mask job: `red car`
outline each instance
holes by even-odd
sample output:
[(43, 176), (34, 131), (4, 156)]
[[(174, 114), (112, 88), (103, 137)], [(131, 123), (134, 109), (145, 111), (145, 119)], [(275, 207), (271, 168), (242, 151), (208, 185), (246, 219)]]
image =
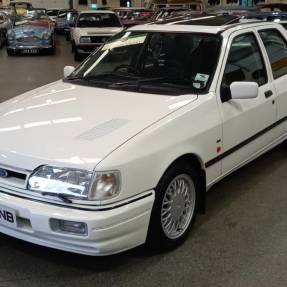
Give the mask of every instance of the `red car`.
[(150, 21), (151, 17), (155, 14), (154, 10), (142, 8), (120, 8), (114, 10), (121, 20), (122, 24), (126, 27), (134, 26), (135, 25), (144, 24)]
[(33, 9), (27, 11), (25, 16), (19, 21), (17, 21), (15, 25), (23, 25), (21, 24), (29, 25), (46, 27), (50, 29), (50, 30), (54, 30), (55, 26), (55, 23), (48, 17), (46, 13), (46, 9)]

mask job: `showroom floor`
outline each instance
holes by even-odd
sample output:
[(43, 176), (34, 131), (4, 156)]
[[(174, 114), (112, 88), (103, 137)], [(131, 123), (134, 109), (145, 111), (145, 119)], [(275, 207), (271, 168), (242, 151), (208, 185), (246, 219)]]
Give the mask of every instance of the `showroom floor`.
[[(206, 216), (199, 216), (192, 233), (183, 246), (171, 252), (154, 256), (146, 256), (141, 247), (120, 255), (104, 258), (96, 258), (74, 255), (36, 246), (4, 236), (0, 236), (0, 286), (72, 286), (188, 286), (223, 287), (252, 286), (287, 286), (286, 268), (287, 264), (287, 179), (286, 175), (287, 165), (287, 147), (282, 145), (230, 176), (213, 188), (208, 195), (208, 208)], [(60, 78), (65, 65), (74, 64), (69, 44), (59, 36), (56, 56), (22, 57), (7, 58), (5, 49), (0, 50), (0, 102), (15, 96), (23, 92)]]

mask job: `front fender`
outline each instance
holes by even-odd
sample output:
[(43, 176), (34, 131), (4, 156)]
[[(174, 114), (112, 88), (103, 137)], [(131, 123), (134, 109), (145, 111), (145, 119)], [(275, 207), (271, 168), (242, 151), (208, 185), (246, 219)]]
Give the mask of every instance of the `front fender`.
[[(202, 170), (206, 171), (206, 180), (208, 182), (219, 176), (221, 171), (220, 163), (212, 166), (207, 170), (204, 163), (216, 156), (216, 142), (221, 136), (221, 122), (216, 100), (214, 95), (203, 95), (202, 98), (195, 101), (161, 120), (138, 134), (111, 153), (101, 162), (96, 166), (96, 170), (120, 170), (122, 177), (122, 191), (119, 196), (113, 200), (123, 199), (156, 187), (160, 179), (169, 166), (177, 159), (186, 154), (191, 154), (195, 156), (200, 163)], [(207, 114), (207, 109), (209, 112), (209, 117), (202, 117)]]

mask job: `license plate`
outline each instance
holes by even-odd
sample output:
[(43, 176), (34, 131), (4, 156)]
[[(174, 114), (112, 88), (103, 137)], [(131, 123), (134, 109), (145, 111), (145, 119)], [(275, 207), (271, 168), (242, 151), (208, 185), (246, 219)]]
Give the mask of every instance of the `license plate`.
[(24, 54), (35, 54), (39, 53), (39, 50), (37, 49), (23, 49), (22, 52)]
[(6, 207), (0, 206), (0, 225), (3, 225), (16, 228), (16, 218), (15, 211), (11, 209)]

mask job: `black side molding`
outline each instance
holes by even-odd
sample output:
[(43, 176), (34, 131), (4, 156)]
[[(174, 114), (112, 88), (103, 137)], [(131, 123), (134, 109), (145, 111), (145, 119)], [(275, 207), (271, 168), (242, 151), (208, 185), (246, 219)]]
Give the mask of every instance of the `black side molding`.
[(287, 117), (283, 117), (285, 118), (282, 118), (273, 124), (260, 131), (254, 135), (248, 138), (237, 145), (228, 150), (216, 157), (212, 159), (205, 163), (205, 167), (207, 168), (211, 166), (224, 158), (235, 152), (244, 146), (257, 139), (258, 138), (271, 130), (282, 123), (287, 120)]

